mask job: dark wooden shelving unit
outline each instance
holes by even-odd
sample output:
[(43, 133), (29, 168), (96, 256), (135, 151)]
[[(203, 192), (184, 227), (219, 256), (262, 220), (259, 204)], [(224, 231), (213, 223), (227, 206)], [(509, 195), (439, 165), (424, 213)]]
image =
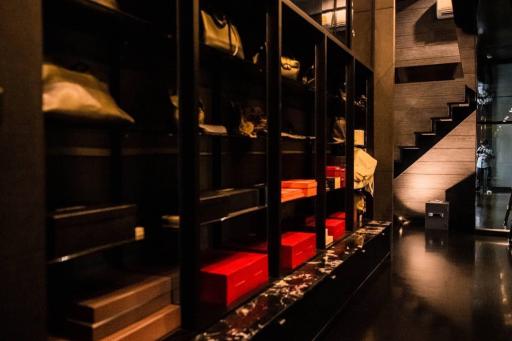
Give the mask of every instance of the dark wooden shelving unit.
[[(67, 308), (74, 293), (93, 286), (85, 280), (91, 274), (144, 271), (153, 275), (173, 277), (172, 290), (179, 292), (172, 301), (181, 308), (181, 328), (178, 333), (166, 335), (167, 339), (184, 339), (206, 329), (285, 279), (313, 267), (307, 260), (293, 271), (282, 266), (282, 236), (288, 232), (309, 232), (316, 240), (315, 254), (309, 259), (321, 259), (343, 245), (352, 245), (357, 239), (354, 205), (354, 129), (365, 129), (366, 135), (365, 148), (373, 153), (373, 69), (357, 59), (350, 48), (352, 27), (349, 0), (344, 42), (290, 0), (175, 0), (150, 4), (139, 1), (118, 1), (119, 8), (112, 8), (91, 0), (42, 0), (41, 32), (43, 60), (94, 74), (105, 83), (117, 104), (135, 119), (135, 125), (122, 125), (67, 121), (40, 116), (45, 137), (38, 140), (45, 152), (45, 202), (47, 225), (36, 227), (46, 233), (47, 257), (43, 260), (47, 275), (37, 284), (48, 293), (47, 306), (42, 310), (48, 321), (49, 334), (61, 336)], [(52, 257), (52, 213), (68, 207), (112, 207), (126, 204), (137, 206), (130, 226), (143, 228), (144, 236), (119, 239)], [(221, 250), (251, 250), (257, 243), (266, 245), (259, 251), (267, 257), (268, 281), (224, 307), (202, 301), (202, 268), (210, 261), (209, 254)], [(201, 10), (226, 15), (239, 31), (245, 54), (243, 60), (206, 45), (202, 40)], [(257, 191), (258, 202), (206, 219), (202, 214), (211, 208), (204, 203), (205, 193), (233, 188)], [(253, 138), (237, 134), (237, 125), (233, 123), (233, 104), (260, 106), (268, 120), (267, 131)], [(283, 202), (281, 196), (282, 180), (308, 179), (317, 181), (316, 195)], [(346, 231), (332, 243), (326, 243), (326, 218), (337, 212), (345, 212)], [(277, 317), (304, 310), (299, 300), (275, 311), (261, 335), (273, 335)], [(340, 189), (327, 189), (326, 166), (345, 167), (345, 182)], [(297, 79), (285, 78), (281, 71), (281, 56), (300, 61), (300, 72)], [(335, 116), (346, 119), (345, 142), (334, 146), (330, 140)], [(206, 124), (225, 125), (228, 134), (212, 135), (200, 130), (198, 106), (203, 105)], [(319, 288), (327, 292), (336, 288), (327, 275), (321, 275), (307, 291), (313, 293)], [(349, 280), (362, 282), (364, 271), (352, 266), (334, 271), (345, 274)], [(388, 252), (372, 252), (372, 259), (361, 263), (370, 274)], [(369, 99), (365, 113), (357, 112), (353, 102), (363, 94)], [(180, 227), (165, 227), (164, 216), (174, 216)], [(179, 95), (179, 119), (171, 102), (171, 95)], [(302, 78), (308, 69), (315, 80), (306, 85)], [(263, 64), (253, 64), (253, 57), (259, 51)], [(360, 256), (356, 248), (349, 249), (354, 259)], [(314, 227), (305, 225), (308, 218), (314, 220)], [(383, 240), (380, 247), (385, 249), (388, 241)], [(299, 135), (294, 139), (281, 133)], [(98, 283), (100, 291), (109, 290)]]

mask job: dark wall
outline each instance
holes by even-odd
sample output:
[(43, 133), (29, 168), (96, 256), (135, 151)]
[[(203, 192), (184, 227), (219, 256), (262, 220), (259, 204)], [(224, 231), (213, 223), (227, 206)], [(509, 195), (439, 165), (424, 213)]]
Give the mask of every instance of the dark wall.
[(44, 340), (46, 332), (44, 278), (45, 271), (43, 189), (43, 123), (41, 109), (41, 14), (40, 1), (21, 0), (17, 1), (0, 1), (0, 39), (2, 46), (0, 50), (0, 86), (6, 91), (0, 104), (0, 165), (2, 169), (0, 180), (0, 267), (1, 273), (0, 296), (0, 313), (1, 317), (0, 340)]

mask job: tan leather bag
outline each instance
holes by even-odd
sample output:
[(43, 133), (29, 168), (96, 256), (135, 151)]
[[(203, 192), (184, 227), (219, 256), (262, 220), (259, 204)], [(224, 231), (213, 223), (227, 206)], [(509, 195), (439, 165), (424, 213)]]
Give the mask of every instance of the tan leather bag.
[(241, 39), (237, 29), (226, 17), (220, 18), (209, 14), (202, 10), (201, 15), (203, 27), (203, 38), (206, 45), (226, 52), (241, 59), (245, 58)]
[[(281, 74), (283, 77), (295, 80), (298, 80), (299, 75), (300, 71), (300, 62), (297, 60), (285, 56), (281, 56)], [(265, 48), (261, 47), (259, 52), (256, 53), (253, 58), (253, 63), (260, 66), (262, 70), (264, 67)]]
[(53, 64), (45, 63), (42, 69), (43, 93), (43, 112), (55, 117), (75, 120), (88, 121), (116, 122), (135, 123), (134, 119), (119, 107), (109, 93), (107, 86), (92, 75), (85, 73), (75, 72)]
[(290, 58), (282, 56), (281, 59), (281, 70), (282, 76), (289, 79), (298, 80), (298, 78), (300, 70), (300, 62), (297, 60)]
[(93, 2), (97, 3), (106, 7), (117, 10), (119, 9), (119, 4), (118, 6), (117, 0), (93, 0)]

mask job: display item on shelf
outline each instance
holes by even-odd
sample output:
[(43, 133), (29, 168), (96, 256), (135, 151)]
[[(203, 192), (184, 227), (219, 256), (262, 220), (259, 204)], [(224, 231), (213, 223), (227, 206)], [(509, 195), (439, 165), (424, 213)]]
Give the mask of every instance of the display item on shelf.
[[(281, 248), (280, 252), (281, 262), (281, 269), (285, 271), (290, 271), (295, 269), (316, 255), (316, 233), (302, 232), (290, 231), (282, 234), (281, 239)], [(249, 250), (264, 253), (268, 253), (268, 243), (262, 243), (251, 245), (246, 248)]]
[(268, 272), (267, 255), (259, 253), (245, 252), (218, 251), (208, 256), (208, 263), (201, 268), (200, 281), (200, 301), (214, 305), (227, 306), (264, 285), (268, 282)]
[(282, 188), (300, 189), (305, 197), (309, 197), (316, 196), (317, 194), (317, 181), (312, 179), (296, 179), (294, 180), (286, 180), (282, 181)]
[(342, 167), (336, 166), (327, 166), (326, 169), (326, 176), (329, 177), (338, 177), (343, 178), (345, 177), (346, 169)]
[(106, 293), (95, 294), (83, 299), (73, 302), (70, 306), (68, 317), (74, 320), (92, 323), (104, 321), (140, 305), (148, 302), (160, 296), (171, 292), (172, 288), (171, 278), (166, 276), (144, 275), (140, 274), (138, 280), (131, 284), (122, 286)]
[(169, 334), (180, 327), (181, 323), (181, 318), (180, 307), (176, 305), (168, 305), (146, 317), (113, 334), (108, 336), (104, 341), (127, 341), (150, 340), (158, 340)]
[(358, 148), (354, 148), (354, 189), (365, 189), (369, 193), (373, 195), (374, 185), (374, 175), (377, 165), (377, 160), (372, 157), (372, 156), (362, 149)]
[(241, 105), (240, 103), (232, 101), (231, 104), (232, 113), (235, 117), (231, 119), (236, 120), (236, 132), (233, 133), (252, 138), (256, 138), (267, 134), (268, 130), (268, 126), (267, 115), (259, 105)]
[(162, 227), (164, 228), (179, 229), (180, 227), (180, 219), (179, 215), (164, 215), (160, 218), (162, 218)]
[[(297, 81), (299, 78), (301, 67), (300, 62), (296, 59), (290, 57), (282, 56), (281, 59), (281, 73), (282, 77)], [(258, 66), (260, 70), (265, 70), (265, 61), (266, 51), (265, 46), (261, 46), (258, 52), (254, 55), (252, 59), (254, 64)]]
[[(327, 218), (325, 221), (325, 226), (329, 236), (332, 236), (334, 240), (337, 240), (343, 236), (346, 230), (346, 226), (345, 219), (337, 219)], [(306, 218), (306, 226), (310, 228), (316, 228), (316, 221), (314, 216), (309, 216), (311, 217)]]
[(305, 196), (302, 190), (300, 189), (282, 188), (281, 191), (281, 202), (286, 202), (291, 201), (305, 197)]
[(67, 120), (106, 123), (127, 123), (132, 124), (136, 121), (119, 107), (109, 93), (107, 85), (91, 74), (73, 71), (57, 65), (49, 63), (44, 63), (42, 69), (43, 96), (42, 111), (50, 117)]
[(64, 209), (55, 211), (49, 215), (49, 240), (51, 241), (49, 251), (50, 257), (61, 257), (118, 242), (135, 239), (136, 215), (137, 209), (136, 205), (117, 205), (112, 206), (93, 208), (87, 208), (81, 207), (74, 209)]
[(315, 69), (314, 65), (310, 67), (304, 72), (304, 73), (302, 77), (302, 83), (308, 88), (312, 90), (316, 89), (315, 88), (315, 79), (316, 81), (315, 74)]
[(356, 146), (360, 146), (364, 147), (366, 145), (365, 142), (365, 131), (363, 130), (354, 130), (354, 145)]
[[(206, 124), (205, 121), (205, 116), (206, 116), (203, 103), (201, 99), (199, 99), (198, 104), (198, 124), (201, 132), (207, 135), (219, 135), (224, 136), (228, 134), (228, 131), (226, 127), (222, 125)], [(179, 97), (176, 95), (171, 95), (171, 102), (174, 108), (174, 116), (177, 123), (180, 115), (179, 106)]]
[(136, 305), (131, 309), (122, 312), (107, 319), (95, 323), (91, 323), (69, 319), (66, 322), (66, 328), (73, 339), (84, 340), (99, 340), (107, 337), (131, 325), (165, 307), (166, 306), (171, 304), (171, 296), (169, 292), (139, 305)]
[(210, 14), (201, 9), (201, 19), (203, 31), (203, 40), (206, 45), (225, 52), (231, 54), (231, 55), (241, 59), (245, 59), (243, 46), (242, 45), (242, 41), (236, 26), (224, 15)]
[(331, 137), (333, 145), (334, 144), (344, 144), (346, 140), (346, 119), (343, 117), (334, 117), (334, 121), (333, 123)]
[(346, 213), (344, 212), (336, 212), (331, 214), (330, 213), (329, 218), (334, 219), (338, 219), (345, 220), (346, 218)]
[(259, 206), (260, 202), (260, 194), (259, 190), (255, 188), (243, 189), (239, 189), (227, 188), (229, 189), (224, 189), (202, 192), (200, 198), (201, 212), (200, 221), (203, 222), (215, 220), (228, 216), (230, 213), (254, 207)]
[(67, 306), (62, 326), (63, 332), (73, 339), (86, 340), (99, 340), (130, 326), (163, 308), (171, 303), (173, 287), (170, 275), (155, 275), (136, 272), (110, 272), (101, 276), (96, 275), (81, 283), (82, 288), (88, 288), (88, 293), (82, 293), (71, 299)]

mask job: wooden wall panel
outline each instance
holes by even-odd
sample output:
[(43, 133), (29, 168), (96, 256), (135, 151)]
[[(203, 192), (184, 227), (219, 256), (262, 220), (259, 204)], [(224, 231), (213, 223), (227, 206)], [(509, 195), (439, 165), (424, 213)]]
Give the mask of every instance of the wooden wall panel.
[(410, 217), (423, 216), (426, 202), (433, 199), (445, 200), (445, 194), (448, 189), (455, 187), (475, 172), (476, 121), (476, 113), (473, 113), (450, 133), (403, 173), (394, 179), (395, 209), (395, 214)]
[(436, 0), (419, 0), (415, 1), (405, 1), (397, 6), (396, 25), (396, 67), (427, 65), (446, 63), (460, 62), (460, 58), (455, 25), (453, 19), (443, 20), (437, 20), (435, 13), (436, 7)]
[(5, 91), (4, 99), (0, 103), (0, 264), (1, 273), (0, 292), (0, 314), (2, 318), (0, 325), (0, 340), (46, 340), (46, 303), (45, 278), (46, 266), (44, 196), (44, 159), (43, 118), (41, 110), (42, 19), (41, 1), (20, 0), (18, 1), (0, 1), (0, 85)]
[(429, 82), (395, 84), (394, 110), (395, 130), (395, 159), (399, 159), (399, 153), (398, 146), (403, 145), (415, 145), (415, 138), (414, 131), (431, 131), (431, 117), (440, 117), (448, 115), (448, 109), (447, 102), (453, 102), (464, 101), (464, 93), (465, 79), (458, 79), (456, 80)]
[(463, 32), (461, 29), (457, 28), (457, 35), (459, 47), (461, 61), (463, 69), (464, 77), (466, 81), (466, 85), (472, 89), (476, 91), (476, 65), (475, 58), (476, 36), (468, 34)]

